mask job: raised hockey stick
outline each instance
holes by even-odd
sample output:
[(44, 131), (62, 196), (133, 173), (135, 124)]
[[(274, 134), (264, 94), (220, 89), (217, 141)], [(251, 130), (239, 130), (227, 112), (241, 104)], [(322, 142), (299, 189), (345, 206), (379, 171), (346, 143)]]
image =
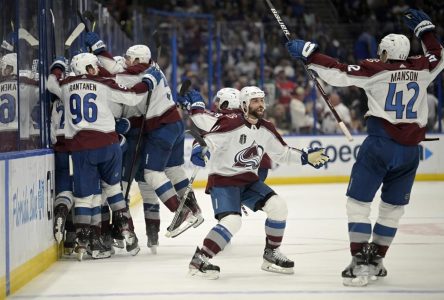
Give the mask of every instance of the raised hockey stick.
[[(310, 78), (314, 83), (321, 94), (331, 112), (332, 112), (335, 118), (338, 123), (341, 130), (349, 141), (353, 141), (353, 138), (348, 129), (337, 112), (331, 104), (328, 96), (316, 78), (308, 69), (306, 65), (303, 63), (303, 67)], [(276, 19), (288, 41), (292, 40), (290, 32), (287, 27), (284, 23), (279, 14), (272, 4), (270, 0), (266, 0), (267, 3), (271, 11)]]
[(27, 43), (33, 47), (37, 47), (39, 45), (39, 41), (31, 34), (25, 29), (23, 28), (19, 28), (18, 31), (18, 38), (21, 39), (25, 40)]
[(83, 23), (85, 26), (85, 31), (88, 32), (90, 31), (89, 27), (84, 17), (80, 11), (78, 10), (77, 9), (77, 14), (80, 19), (81, 23)]
[(89, 20), (91, 25), (91, 31), (94, 31), (96, 24), (96, 18), (94, 14), (90, 11), (84, 11), (83, 13), (83, 17)]
[[(185, 231), (194, 225), (194, 223), (190, 223), (178, 232), (175, 232), (169, 228), (172, 228), (177, 223), (179, 216), (185, 205), (186, 200), (189, 194), (192, 190), (192, 186), (195, 179), (200, 168), (199, 166), (195, 166), (184, 194), (180, 200), (179, 205), (176, 211), (170, 226), (168, 226), (166, 235), (164, 236), (173, 238), (177, 236)], [(206, 165), (207, 161), (206, 152), (209, 150), (206, 143), (202, 136), (196, 132), (188, 129), (185, 133), (192, 135), (202, 148), (202, 156)], [(179, 230), (179, 227), (175, 228)]]

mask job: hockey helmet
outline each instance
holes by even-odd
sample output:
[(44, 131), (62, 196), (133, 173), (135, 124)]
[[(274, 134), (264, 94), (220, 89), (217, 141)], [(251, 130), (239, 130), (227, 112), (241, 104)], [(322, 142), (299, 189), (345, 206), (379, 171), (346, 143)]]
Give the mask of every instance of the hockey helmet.
[[(9, 54), (5, 54), (1, 59), (0, 67), (1, 71), (1, 75), (5, 76), (10, 75), (17, 75), (17, 54), (15, 53), (7, 53)], [(11, 68), (12, 68), (12, 72), (5, 73), (8, 66)]]
[(382, 39), (378, 47), (378, 54), (380, 57), (383, 53), (383, 51), (386, 51), (388, 60), (407, 60), (410, 50), (410, 42), (408, 38), (404, 35), (398, 34), (389, 34)]
[(79, 54), (74, 56), (71, 61), (71, 67), (72, 71), (74, 71), (75, 75), (80, 75), (87, 74), (87, 66), (91, 66), (92, 67), (98, 72), (98, 59), (94, 54), (88, 53), (81, 53)]
[(148, 64), (151, 58), (151, 52), (148, 46), (144, 45), (135, 45), (128, 48), (125, 55), (125, 59), (129, 61), (132, 66), (134, 62), (137, 59), (139, 59), (139, 63), (144, 63)]
[(243, 88), (242, 88), (240, 92), (239, 98), (241, 107), (244, 112), (244, 113), (248, 113), (248, 109), (250, 102), (251, 99), (258, 98), (263, 98), (265, 97), (265, 93), (259, 88), (255, 86), (247, 86)]
[(215, 102), (218, 102), (217, 107), (219, 110), (222, 109), (236, 109), (240, 108), (239, 96), (240, 92), (240, 91), (234, 88), (221, 88), (217, 93), (215, 98)]

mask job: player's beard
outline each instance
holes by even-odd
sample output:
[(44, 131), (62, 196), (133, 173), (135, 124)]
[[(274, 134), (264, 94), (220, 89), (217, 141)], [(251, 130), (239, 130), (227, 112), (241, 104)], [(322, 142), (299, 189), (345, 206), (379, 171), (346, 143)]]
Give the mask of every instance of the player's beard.
[(265, 111), (264, 107), (260, 106), (262, 107), (259, 107), (254, 110), (249, 111), (249, 115), (250, 115), (256, 119), (259, 120), (263, 118), (264, 116), (264, 111)]

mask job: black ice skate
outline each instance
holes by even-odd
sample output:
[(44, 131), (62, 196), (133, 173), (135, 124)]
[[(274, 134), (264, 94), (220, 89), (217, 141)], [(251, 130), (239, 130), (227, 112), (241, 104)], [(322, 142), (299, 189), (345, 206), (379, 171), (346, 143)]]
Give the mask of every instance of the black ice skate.
[(62, 204), (60, 204), (55, 207), (54, 212), (54, 225), (53, 229), (54, 237), (58, 244), (59, 244), (63, 241), (65, 233), (65, 224), (68, 213), (68, 209), (66, 205)]
[(217, 265), (212, 265), (209, 261), (209, 257), (202, 253), (198, 246), (194, 255), (189, 265), (189, 275), (194, 276), (201, 277), (207, 279), (219, 279), (220, 269)]
[(77, 255), (77, 259), (82, 262), (84, 254), (87, 252), (91, 230), (89, 227), (82, 227), (78, 229), (77, 228), (76, 234), (77, 232), (77, 244), (75, 248), (75, 251)]
[(176, 211), (175, 217), (174, 217), (172, 222), (168, 228), (167, 227), (167, 232), (164, 236), (173, 238), (179, 235), (185, 231), (199, 222), (199, 219), (194, 216), (192, 211), (191, 210), (188, 206), (184, 205), (181, 211)]
[(159, 236), (158, 234), (160, 229), (158, 228), (161, 227), (157, 224), (151, 223), (147, 223), (146, 225), (147, 243), (148, 249), (149, 247), (152, 253), (153, 254), (157, 254), (157, 248), (159, 244)]
[(293, 274), (294, 272), (293, 267), (294, 269), (294, 262), (288, 259), (285, 255), (280, 252), (279, 248), (272, 249), (270, 248), (265, 248), (264, 250), (263, 259), (262, 270), (272, 272), (286, 274)]
[(370, 273), (369, 262), (371, 258), (372, 249), (371, 244), (365, 243), (360, 251), (353, 256), (351, 262), (342, 273), (343, 283), (346, 286), (367, 286)]
[(120, 249), (124, 249), (125, 247), (124, 238), (120, 231), (120, 230), (116, 224), (115, 223), (115, 217), (113, 217), (113, 221), (111, 234), (113, 241), (114, 239), (113, 246)]
[(74, 252), (76, 245), (76, 233), (71, 231), (66, 230), (68, 231), (66, 231), (65, 239), (63, 244), (64, 248), (64, 254), (66, 255), (70, 255)]
[(202, 215), (202, 213), (201, 209), (198, 204), (193, 191), (191, 190), (188, 194), (186, 199), (185, 201), (185, 205), (189, 207), (193, 213), (194, 217), (198, 218), (197, 219), (197, 221), (193, 224), (193, 228), (196, 228), (203, 223), (204, 219)]
[[(129, 225), (129, 221), (128, 217), (125, 216), (123, 211), (120, 211), (115, 213), (115, 223), (121, 234), (124, 238), (126, 243), (126, 249), (130, 254), (134, 256), (137, 255), (140, 250), (140, 248), (138, 245), (138, 240), (136, 235)], [(114, 219), (113, 222), (114, 224)]]
[(378, 254), (378, 245), (370, 242), (369, 246), (370, 250), (369, 252), (370, 256), (369, 261), (369, 271), (370, 279), (372, 280), (376, 280), (379, 278), (388, 276), (387, 275), (387, 271), (383, 264), (383, 257)]
[(90, 241), (89, 246), (90, 254), (93, 259), (100, 259), (107, 258), (111, 257), (111, 251), (105, 247), (105, 246), (99, 238), (99, 234), (95, 231), (93, 230), (90, 235)]

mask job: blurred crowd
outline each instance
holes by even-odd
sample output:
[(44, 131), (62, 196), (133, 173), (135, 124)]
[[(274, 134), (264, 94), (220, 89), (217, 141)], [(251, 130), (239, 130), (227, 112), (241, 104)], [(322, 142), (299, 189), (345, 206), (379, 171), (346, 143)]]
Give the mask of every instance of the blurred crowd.
[[(174, 1), (138, 1), (135, 5), (169, 11), (214, 15), (216, 29), (213, 34), (221, 38), (221, 63), (222, 69), (220, 81), (214, 71), (213, 92), (219, 87), (234, 87), (240, 89), (247, 85), (261, 85), (261, 35), (263, 39), (264, 63), (263, 74), (263, 86), (267, 94), (267, 118), (275, 123), (277, 128), (284, 134), (292, 133), (307, 134), (319, 133), (332, 134), (340, 132), (333, 117), (319, 94), (308, 79), (302, 66), (291, 60), (285, 49), (285, 38), (264, 1), (253, 1), (178, 0)], [(377, 46), (380, 39), (388, 33), (402, 33), (412, 37), (400, 21), (402, 13), (409, 7), (419, 7), (429, 13), (437, 28), (438, 36), (443, 36), (444, 5), (435, 1), (400, 1), (374, 0), (361, 1), (353, 0), (345, 1), (331, 0), (339, 17), (339, 24), (348, 25), (349, 35), (353, 37), (353, 44), (347, 44), (334, 36), (330, 24), (324, 22), (314, 13), (308, 10), (308, 2), (301, 0), (274, 0), (273, 2), (290, 31), (299, 38), (318, 42), (321, 52), (350, 64), (354, 64), (363, 59), (377, 57)], [(207, 95), (208, 57), (208, 21), (195, 18), (177, 19), (150, 15), (150, 19), (160, 28), (168, 32), (174, 27), (177, 31), (178, 43), (177, 72), (178, 82), (185, 78), (191, 78), (194, 87)], [(337, 89), (325, 86), (331, 102), (351, 131), (355, 133), (365, 132), (364, 114), (367, 110), (366, 95), (359, 89), (354, 87)], [(436, 96), (436, 87), (432, 85), (429, 91), (429, 131), (438, 131), (438, 101)], [(166, 50), (159, 60), (160, 65), (164, 67), (169, 78), (172, 69), (168, 54), (168, 44)], [(416, 38), (412, 38), (411, 55), (422, 52), (420, 44)], [(217, 66), (216, 44), (213, 40), (213, 69)]]

